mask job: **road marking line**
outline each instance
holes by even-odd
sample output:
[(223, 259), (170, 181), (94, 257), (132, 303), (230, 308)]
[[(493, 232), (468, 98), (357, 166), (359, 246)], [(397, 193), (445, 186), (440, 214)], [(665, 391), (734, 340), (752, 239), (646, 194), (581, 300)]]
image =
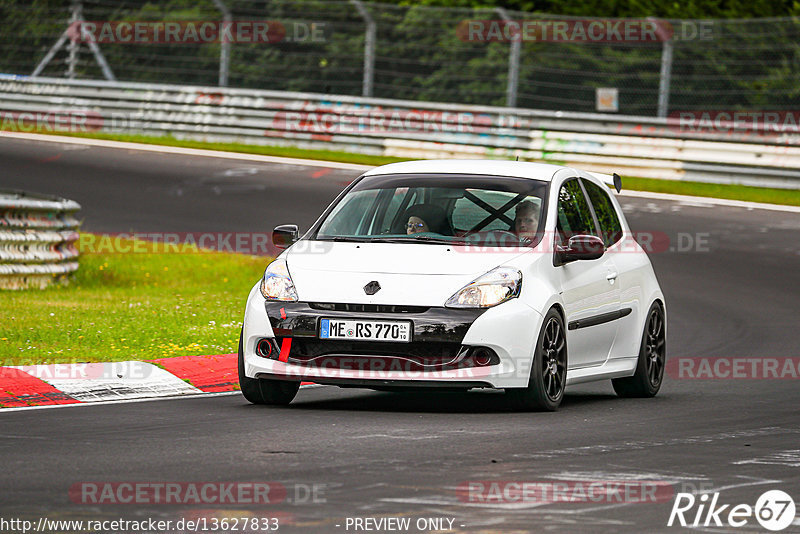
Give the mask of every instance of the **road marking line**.
[(141, 398), (129, 399), (109, 400), (93, 402), (59, 405), (49, 405), (21, 407), (4, 408), (0, 409), (0, 414), (25, 410), (41, 410), (66, 407), (81, 407), (98, 406), (114, 404), (120, 404), (137, 403), (170, 400), (196, 399), (220, 396), (226, 396), (241, 395), (240, 390), (235, 392), (203, 393), (166, 397)]
[(627, 190), (623, 190), (618, 196), (622, 196), (643, 198), (681, 202), (685, 205), (691, 205), (696, 206), (701, 205), (710, 207), (715, 206), (732, 207), (748, 209), (760, 209), (764, 210), (800, 213), (800, 206), (781, 205), (738, 200), (722, 199), (711, 197), (702, 197), (683, 195), (641, 191)]
[(560, 481), (568, 480), (581, 481), (598, 481), (631, 482), (641, 481), (652, 482), (657, 481), (667, 483), (671, 483), (691, 480), (694, 481), (703, 481), (708, 480), (708, 476), (696, 474), (669, 474), (661, 472), (636, 472), (624, 471), (620, 472), (612, 471), (563, 471), (543, 477)]
[(754, 429), (715, 433), (717, 434), (698, 435), (681, 438), (673, 438), (665, 440), (641, 441), (634, 441), (617, 444), (602, 444), (556, 449), (531, 453), (516, 453), (511, 457), (523, 459), (546, 459), (565, 456), (583, 456), (633, 450), (643, 450), (653, 447), (699, 444), (717, 441), (777, 434), (800, 434), (800, 428), (774, 427), (762, 427)]
[(311, 174), (312, 179), (316, 179), (324, 176), (332, 172), (332, 169), (328, 168), (324, 168)]
[(90, 146), (128, 150), (133, 150), (204, 157), (214, 157), (219, 158), (303, 166), (324, 167), (350, 170), (365, 171), (375, 167), (373, 166), (318, 160), (283, 157), (190, 148), (159, 145), (73, 137), (14, 132), (0, 131), (0, 137), (4, 137), (34, 141), (59, 143), (61, 144)]
[(409, 504), (415, 504), (445, 506), (453, 506), (471, 508), (483, 508), (513, 510), (527, 510), (548, 504), (543, 502), (517, 503), (471, 503), (456, 501), (452, 501), (436, 496), (431, 497), (407, 498), (382, 498), (378, 500), (382, 502)]
[(796, 449), (788, 450), (775, 452), (766, 456), (733, 462), (734, 465), (756, 464), (771, 465), (780, 465), (790, 467), (800, 467), (800, 450)]
[(753, 482), (742, 483), (738, 484), (732, 484), (725, 486), (698, 491), (692, 493), (699, 494), (704, 494), (721, 492), (726, 490), (759, 485), (770, 484), (778, 484), (784, 481), (780, 480), (760, 479), (755, 477), (751, 477), (739, 475), (737, 478), (751, 479)]
[[(187, 394), (174, 396), (166, 396), (143, 398), (134, 398), (111, 400), (107, 400), (92, 402), (83, 402), (71, 404), (46, 405), (19, 407), (0, 408), (0, 414), (28, 410), (38, 410), (60, 408), (79, 407), (100, 406), (114, 404), (123, 404), (147, 402), (173, 400), (198, 399), (221, 396), (232, 396), (241, 395), (241, 391), (237, 391), (206, 393)], [(317, 384), (302, 385), (300, 389), (313, 388), (335, 387)]]
[(426, 436), (409, 436), (401, 435), (379, 434), (371, 434), (367, 435), (352, 436), (352, 439), (362, 439), (385, 438), (391, 439), (414, 440), (418, 440), (439, 439), (443, 436), (432, 435)]

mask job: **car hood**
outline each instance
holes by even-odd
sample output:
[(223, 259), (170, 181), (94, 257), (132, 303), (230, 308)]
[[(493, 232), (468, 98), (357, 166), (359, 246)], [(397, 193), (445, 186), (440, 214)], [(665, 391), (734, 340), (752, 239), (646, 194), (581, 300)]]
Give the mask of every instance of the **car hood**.
[[(481, 250), (446, 245), (403, 243), (365, 243), (302, 241), (297, 243), (284, 254), (292, 278), (301, 301), (434, 306), (441, 306), (454, 293), (480, 275), (529, 251), (529, 249), (501, 249)], [(376, 280), (382, 288), (373, 295), (367, 295), (363, 286)]]

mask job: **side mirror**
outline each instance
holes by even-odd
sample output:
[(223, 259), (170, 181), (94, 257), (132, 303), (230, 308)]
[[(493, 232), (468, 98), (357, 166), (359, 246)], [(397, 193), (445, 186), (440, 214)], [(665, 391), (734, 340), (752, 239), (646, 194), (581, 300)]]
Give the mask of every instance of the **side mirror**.
[(298, 225), (281, 225), (274, 228), (272, 235), (272, 239), (274, 246), (280, 249), (286, 249), (299, 239), (299, 234)]
[(605, 251), (605, 246), (603, 241), (599, 237), (588, 235), (575, 235), (570, 238), (567, 247), (558, 247), (557, 256), (560, 265), (579, 260), (593, 260), (602, 257)]

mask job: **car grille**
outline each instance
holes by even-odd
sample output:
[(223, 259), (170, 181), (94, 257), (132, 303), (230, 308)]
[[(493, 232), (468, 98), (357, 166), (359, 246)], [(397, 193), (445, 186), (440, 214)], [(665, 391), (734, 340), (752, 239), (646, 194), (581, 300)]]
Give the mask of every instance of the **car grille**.
[(325, 303), (324, 303), (308, 303), (309, 307), (316, 310), (331, 311), (357, 312), (380, 313), (425, 313), (430, 309), (429, 307), (417, 306), (384, 305), (368, 304)]

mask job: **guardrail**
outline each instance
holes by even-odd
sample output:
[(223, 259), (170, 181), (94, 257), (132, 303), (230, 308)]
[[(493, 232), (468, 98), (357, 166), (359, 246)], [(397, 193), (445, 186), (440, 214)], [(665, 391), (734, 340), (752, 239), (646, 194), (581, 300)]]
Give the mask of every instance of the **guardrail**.
[(21, 289), (31, 287), (43, 288), (55, 281), (65, 281), (68, 275), (78, 269), (78, 251), (75, 244), (79, 237), (77, 230), (80, 224), (74, 215), (80, 208), (79, 204), (71, 200), (13, 191), (0, 191), (0, 289)]
[(710, 130), (684, 124), (678, 119), (561, 112), (258, 90), (5, 76), (0, 79), (0, 111), (2, 128), (29, 131), (65, 130), (82, 132), (131, 133), (211, 141), (335, 150), (409, 158), (515, 158), (578, 166), (592, 171), (655, 178), (800, 189), (800, 135), (797, 130), (750, 129), (739, 124), (716, 123)]

